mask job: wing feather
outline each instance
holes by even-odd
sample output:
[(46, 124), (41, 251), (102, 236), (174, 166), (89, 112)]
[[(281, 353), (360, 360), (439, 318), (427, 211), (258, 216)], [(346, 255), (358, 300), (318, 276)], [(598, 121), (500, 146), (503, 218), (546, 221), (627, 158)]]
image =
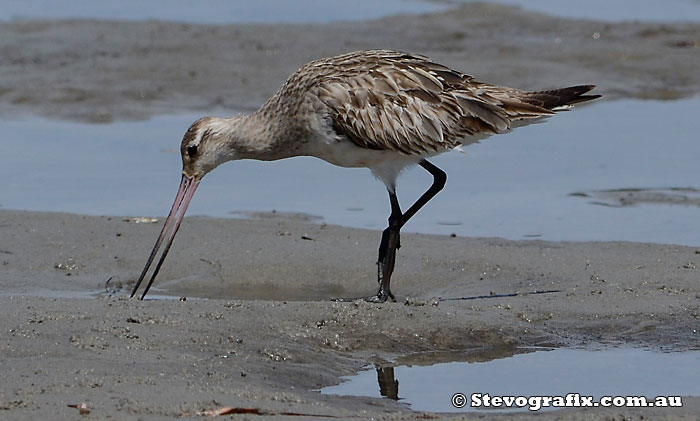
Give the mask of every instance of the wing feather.
[(386, 50), (372, 50), (352, 53), (312, 62), (293, 75), (281, 89), (305, 89), (307, 95), (327, 106), (327, 117), (336, 133), (365, 148), (396, 151), (407, 154), (429, 154), (454, 148), (461, 143), (469, 143), (465, 136), (483, 137), (509, 130), (514, 121), (545, 116), (553, 113), (553, 108), (598, 97), (593, 95), (581, 95), (594, 87), (590, 85), (546, 91), (532, 92), (481, 83), (470, 76), (431, 61), (427, 57)]

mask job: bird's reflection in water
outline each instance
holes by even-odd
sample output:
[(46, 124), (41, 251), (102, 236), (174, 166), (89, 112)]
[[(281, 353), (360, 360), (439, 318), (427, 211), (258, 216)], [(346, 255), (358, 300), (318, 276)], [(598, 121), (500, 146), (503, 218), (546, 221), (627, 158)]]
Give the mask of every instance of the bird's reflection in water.
[(394, 367), (376, 367), (378, 382), (381, 396), (389, 398), (395, 400), (399, 400), (398, 391), (399, 381), (395, 379), (394, 372)]

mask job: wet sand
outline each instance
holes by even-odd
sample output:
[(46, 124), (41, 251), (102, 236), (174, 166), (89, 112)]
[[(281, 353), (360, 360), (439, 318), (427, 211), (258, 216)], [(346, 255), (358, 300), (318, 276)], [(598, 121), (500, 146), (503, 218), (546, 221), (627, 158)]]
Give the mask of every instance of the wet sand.
[[(273, 413), (288, 412), (383, 418), (412, 418), (417, 416), (393, 401), (319, 395), (314, 390), (332, 384), (370, 362), (382, 362), (407, 353), (494, 347), (492, 359), (513, 353), (516, 346), (559, 346), (572, 347), (641, 346), (657, 351), (698, 350), (698, 248), (630, 243), (559, 243), (414, 235), (403, 235), (394, 286), (400, 302), (378, 305), (361, 302), (335, 303), (329, 299), (372, 294), (375, 287), (374, 253), (380, 233), (278, 218), (254, 220), (187, 218), (153, 293), (175, 298), (141, 301), (125, 299), (163, 222), (134, 224), (119, 217), (90, 217), (67, 214), (2, 211), (0, 217), (3, 298), (2, 353), (5, 381), (0, 389), (0, 406), (8, 416), (25, 417), (75, 416), (78, 411), (65, 405), (88, 402), (96, 418), (172, 417), (221, 406), (252, 407)], [(587, 410), (586, 417), (642, 415), (651, 418), (697, 414), (700, 398), (687, 398), (683, 409)], [(545, 294), (442, 301), (432, 300), (553, 290)]]
[(374, 21), (317, 25), (239, 25), (214, 26), (153, 22), (139, 23), (92, 21), (39, 21), (0, 23), (0, 35), (3, 59), (0, 63), (0, 114), (7, 115), (26, 113), (96, 122), (118, 119), (143, 119), (155, 114), (181, 111), (221, 109), (222, 114), (256, 108), (276, 90), (290, 73), (312, 59), (354, 50), (373, 48), (388, 48), (420, 53), (486, 81), (527, 89), (542, 89), (594, 82), (606, 99), (621, 97), (669, 99), (691, 96), (700, 91), (700, 54), (700, 24), (638, 23), (606, 23), (561, 19), (497, 5), (472, 4), (448, 12), (419, 16), (397, 16)]
[[(223, 406), (256, 408), (268, 414), (297, 413), (357, 418), (410, 419), (422, 416), (391, 400), (327, 396), (314, 392), (367, 365), (415, 352), (493, 347), (493, 358), (507, 356), (518, 346), (562, 346), (569, 347), (640, 346), (659, 351), (697, 350), (700, 313), (699, 248), (666, 245), (626, 243), (574, 243), (403, 235), (393, 286), (399, 303), (329, 302), (331, 298), (369, 295), (375, 291), (377, 232), (318, 224), (294, 218), (231, 219), (187, 218), (152, 294), (173, 297), (142, 302), (125, 298), (161, 227), (160, 222), (137, 224), (125, 216), (101, 217), (2, 210), (0, 214), (0, 306), (2, 310), (0, 352), (4, 381), (0, 387), (0, 419), (80, 418), (73, 404), (88, 403), (88, 419), (169, 419)], [(254, 108), (273, 92), (290, 72), (312, 58), (361, 48), (384, 47), (420, 52), (486, 80), (529, 89), (579, 83), (597, 83), (605, 97), (674, 98), (696, 94), (700, 87), (699, 24), (615, 24), (564, 20), (497, 6), (470, 5), (448, 13), (340, 25), (206, 26), (154, 22), (124, 23), (94, 21), (22, 22), (1, 24), (0, 112), (5, 117), (27, 113), (96, 122), (138, 118), (184, 110), (237, 110)], [(700, 398), (686, 398), (683, 408), (565, 410), (536, 415), (550, 418), (609, 419), (613, 417), (693, 419), (700, 410)], [(507, 414), (503, 419), (525, 419), (533, 414)], [(554, 292), (506, 297), (500, 295), (536, 291)]]

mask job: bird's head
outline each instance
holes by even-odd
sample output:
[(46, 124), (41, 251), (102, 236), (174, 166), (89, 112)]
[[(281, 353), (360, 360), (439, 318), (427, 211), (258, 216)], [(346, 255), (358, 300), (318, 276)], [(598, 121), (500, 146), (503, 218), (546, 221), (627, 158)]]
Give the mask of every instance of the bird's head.
[(236, 137), (232, 135), (237, 131), (238, 119), (226, 119), (215, 117), (205, 117), (194, 122), (188, 129), (183, 138), (180, 149), (183, 165), (181, 182), (170, 212), (166, 219), (162, 230), (142, 272), (132, 292), (132, 297), (136, 292), (164, 242), (165, 248), (141, 297), (143, 299), (151, 286), (168, 252), (189, 205), (203, 177), (219, 165), (231, 159), (236, 159)]
[(216, 117), (204, 117), (194, 122), (189, 128), (183, 138), (180, 149), (183, 165), (183, 174), (198, 181), (219, 165), (234, 158), (234, 152), (230, 146), (230, 142), (225, 141), (231, 136), (229, 127), (224, 119)]
[(222, 163), (237, 159), (256, 158), (261, 159), (261, 152), (266, 151), (267, 143), (258, 141), (265, 133), (263, 125), (249, 115), (242, 114), (227, 119), (216, 117), (205, 117), (194, 122), (184, 135), (180, 149), (183, 165), (181, 182), (170, 212), (140, 276), (136, 283), (131, 295), (134, 296), (155, 258), (162, 244), (165, 244), (163, 252), (141, 296), (142, 300), (151, 286), (168, 252), (195, 192), (204, 176)]

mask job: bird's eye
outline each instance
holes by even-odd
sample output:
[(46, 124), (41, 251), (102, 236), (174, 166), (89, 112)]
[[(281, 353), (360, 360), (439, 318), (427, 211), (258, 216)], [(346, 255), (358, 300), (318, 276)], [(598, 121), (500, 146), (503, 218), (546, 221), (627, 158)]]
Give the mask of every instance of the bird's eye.
[(192, 157), (196, 155), (197, 153), (197, 147), (196, 145), (192, 145), (187, 148), (187, 152), (188, 156)]

